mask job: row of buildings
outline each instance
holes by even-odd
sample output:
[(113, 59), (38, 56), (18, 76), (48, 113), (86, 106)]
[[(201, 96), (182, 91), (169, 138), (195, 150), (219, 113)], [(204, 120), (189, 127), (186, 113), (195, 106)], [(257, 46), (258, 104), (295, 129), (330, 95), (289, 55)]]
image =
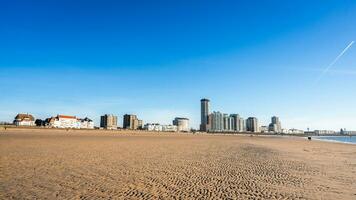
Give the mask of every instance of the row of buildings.
[(32, 115), (27, 113), (28, 114), (20, 114), (16, 115), (16, 116), (13, 123), (17, 126), (42, 126), (54, 128), (63, 128), (84, 129), (93, 129), (94, 127), (94, 122), (90, 119), (86, 117), (84, 118), (77, 118), (76, 116), (60, 115), (56, 115), (58, 116), (48, 118), (44, 120), (38, 119), (34, 120), (36, 119)]
[[(189, 123), (189, 119), (187, 118), (182, 118), (178, 117), (173, 120), (173, 124), (171, 125), (162, 125), (158, 123), (148, 123), (144, 125), (142, 120), (138, 119), (139, 118), (135, 115), (129, 114), (125, 114), (123, 117), (123, 129), (138, 130), (159, 131), (172, 131), (189, 132), (190, 130)], [(101, 116), (100, 127), (100, 128), (107, 129), (117, 129), (118, 125), (117, 120), (117, 116), (111, 115), (105, 114), (107, 115)]]
[(157, 131), (174, 132), (178, 131), (181, 132), (189, 132), (190, 130), (189, 124), (189, 120), (188, 118), (184, 118), (178, 117), (173, 120), (173, 124), (171, 125), (162, 125), (158, 123), (148, 123), (144, 125), (144, 129), (150, 131)]
[(258, 121), (257, 117), (250, 117), (246, 119), (242, 118), (239, 114), (228, 114), (217, 111), (210, 113), (210, 100), (206, 99), (201, 99), (201, 121), (200, 130), (206, 132), (247, 132), (245, 131), (252, 132), (266, 132), (281, 133), (282, 129), (281, 123), (278, 117), (274, 116), (271, 118), (271, 122), (268, 127), (260, 127)]
[[(17, 114), (14, 120), (13, 124), (17, 126), (41, 126), (51, 128), (60, 128), (83, 129), (95, 129), (93, 120), (86, 118), (77, 118), (76, 116), (60, 115), (53, 117), (48, 118), (44, 120), (34, 118), (33, 115), (26, 113), (28, 114)], [(123, 115), (123, 129), (137, 130), (160, 131), (177, 131), (186, 132), (190, 131), (189, 122), (189, 118), (180, 118), (178, 117), (173, 120), (173, 125), (161, 125), (157, 123), (149, 123), (143, 126), (143, 121), (139, 119), (136, 115), (128, 114)], [(110, 114), (106, 114), (100, 117), (100, 128), (105, 129), (112, 129), (110, 130), (118, 129), (118, 117), (114, 115)]]
[[(339, 132), (328, 130), (305, 131), (296, 129), (283, 129), (279, 118), (275, 116), (271, 117), (271, 122), (266, 126), (260, 126), (257, 117), (250, 117), (246, 119), (242, 118), (239, 114), (228, 114), (217, 111), (210, 112), (210, 100), (206, 99), (201, 99), (201, 119), (200, 130), (204, 132), (253, 132), (270, 133), (291, 134), (295, 135), (299, 134), (314, 135), (325, 135), (342, 134), (346, 135), (351, 134), (355, 134), (355, 132), (343, 129)], [(118, 129), (118, 117), (111, 114), (106, 114), (100, 117), (100, 126), (95, 128), (93, 120), (86, 117), (84, 118), (79, 118), (75, 116), (59, 115), (42, 120), (40, 119), (35, 120), (35, 119), (32, 115), (27, 113), (28, 114), (18, 114), (12, 123), (17, 126), (40, 126), (54, 128), (92, 129), (96, 128), (109, 129)], [(143, 124), (143, 121), (139, 119), (136, 115), (130, 114), (125, 114), (123, 117), (123, 124), (122, 128), (126, 129), (135, 130), (160, 131), (173, 131), (190, 132), (189, 119), (185, 118), (178, 117), (173, 120), (172, 124), (164, 125), (157, 123), (149, 123)]]

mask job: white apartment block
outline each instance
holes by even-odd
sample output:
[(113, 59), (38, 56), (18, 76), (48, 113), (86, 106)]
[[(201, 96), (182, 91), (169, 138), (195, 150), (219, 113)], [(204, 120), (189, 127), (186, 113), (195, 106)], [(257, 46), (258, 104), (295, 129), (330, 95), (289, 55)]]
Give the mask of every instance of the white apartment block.
[(150, 131), (157, 131), (170, 132), (174, 132), (178, 131), (178, 127), (175, 125), (161, 125), (157, 123), (149, 123), (144, 125), (144, 129)]
[(82, 129), (94, 129), (94, 122), (88, 118), (80, 119), (74, 116), (60, 115), (55, 116), (57, 117), (53, 117), (49, 119), (47, 119), (48, 123), (47, 125), (50, 127), (57, 128), (63, 128)]

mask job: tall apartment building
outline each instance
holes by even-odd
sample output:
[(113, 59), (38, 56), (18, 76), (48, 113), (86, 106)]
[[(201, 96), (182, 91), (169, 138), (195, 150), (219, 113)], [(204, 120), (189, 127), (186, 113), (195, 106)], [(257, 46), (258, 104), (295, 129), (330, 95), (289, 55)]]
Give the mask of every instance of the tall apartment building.
[(268, 131), (276, 133), (281, 133), (282, 131), (281, 123), (278, 117), (274, 116), (271, 119), (271, 123), (269, 124)]
[(106, 114), (102, 116), (101, 115), (100, 126), (101, 128), (110, 129), (117, 129), (118, 125), (117, 116), (115, 116), (111, 114)]
[(124, 116), (123, 123), (123, 128), (126, 129), (130, 129), (134, 130), (143, 128), (143, 121), (138, 119), (136, 115), (129, 114), (125, 114)]
[(239, 124), (240, 124), (239, 128), (239, 132), (242, 132), (246, 131), (246, 120), (241, 117), (240, 118)]
[(224, 128), (223, 130), (229, 132), (235, 131), (234, 130), (235, 128), (234, 119), (230, 114), (230, 116), (227, 114), (223, 114)]
[(232, 119), (231, 118), (232, 122), (232, 130), (237, 132), (241, 132), (244, 131), (245, 127), (244, 123), (244, 119), (242, 118), (237, 114), (231, 114), (230, 116)]
[(210, 115), (211, 117), (211, 129), (209, 130), (216, 132), (220, 132), (224, 131), (224, 116), (221, 112), (217, 111), (216, 113), (215, 111)]
[(253, 117), (249, 117), (246, 121), (246, 127), (247, 131), (254, 132), (259, 132), (259, 129), (258, 122), (257, 118)]
[(208, 120), (209, 113), (210, 100), (206, 99), (201, 99), (201, 119), (200, 130), (203, 131), (208, 131), (209, 127), (209, 123), (208, 125), (209, 119)]

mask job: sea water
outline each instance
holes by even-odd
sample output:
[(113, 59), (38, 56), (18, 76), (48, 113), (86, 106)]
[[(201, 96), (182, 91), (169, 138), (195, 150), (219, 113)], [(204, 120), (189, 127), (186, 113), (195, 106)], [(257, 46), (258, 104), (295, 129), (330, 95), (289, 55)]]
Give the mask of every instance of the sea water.
[(356, 136), (313, 136), (315, 137), (311, 137), (319, 140), (331, 141), (332, 142), (336, 142), (349, 143), (356, 144)]

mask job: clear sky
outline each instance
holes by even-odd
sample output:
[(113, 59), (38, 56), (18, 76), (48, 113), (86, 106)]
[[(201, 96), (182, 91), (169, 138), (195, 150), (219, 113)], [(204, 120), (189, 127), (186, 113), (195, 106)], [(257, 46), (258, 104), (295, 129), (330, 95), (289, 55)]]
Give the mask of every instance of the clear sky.
[(204, 97), (211, 99), (212, 110), (228, 113), (239, 113), (242, 117), (257, 116), (262, 124), (268, 124), (272, 115), (280, 116), (284, 128), (336, 129), (344, 128), (356, 130), (356, 45), (351, 47), (317, 82), (319, 76), (350, 42), (356, 40), (356, 0), (347, 0), (243, 1), (210, 1), (204, 0), (150, 1), (60, 0), (30, 1), (0, 0), (0, 121), (11, 121), (18, 112), (32, 113), (36, 118), (44, 118), (60, 114), (66, 114), (93, 118), (98, 126), (99, 116), (109, 112), (120, 116), (126, 113), (134, 113), (146, 122), (170, 123), (175, 116), (190, 118), (192, 127), (198, 128), (200, 113), (200, 99)]

